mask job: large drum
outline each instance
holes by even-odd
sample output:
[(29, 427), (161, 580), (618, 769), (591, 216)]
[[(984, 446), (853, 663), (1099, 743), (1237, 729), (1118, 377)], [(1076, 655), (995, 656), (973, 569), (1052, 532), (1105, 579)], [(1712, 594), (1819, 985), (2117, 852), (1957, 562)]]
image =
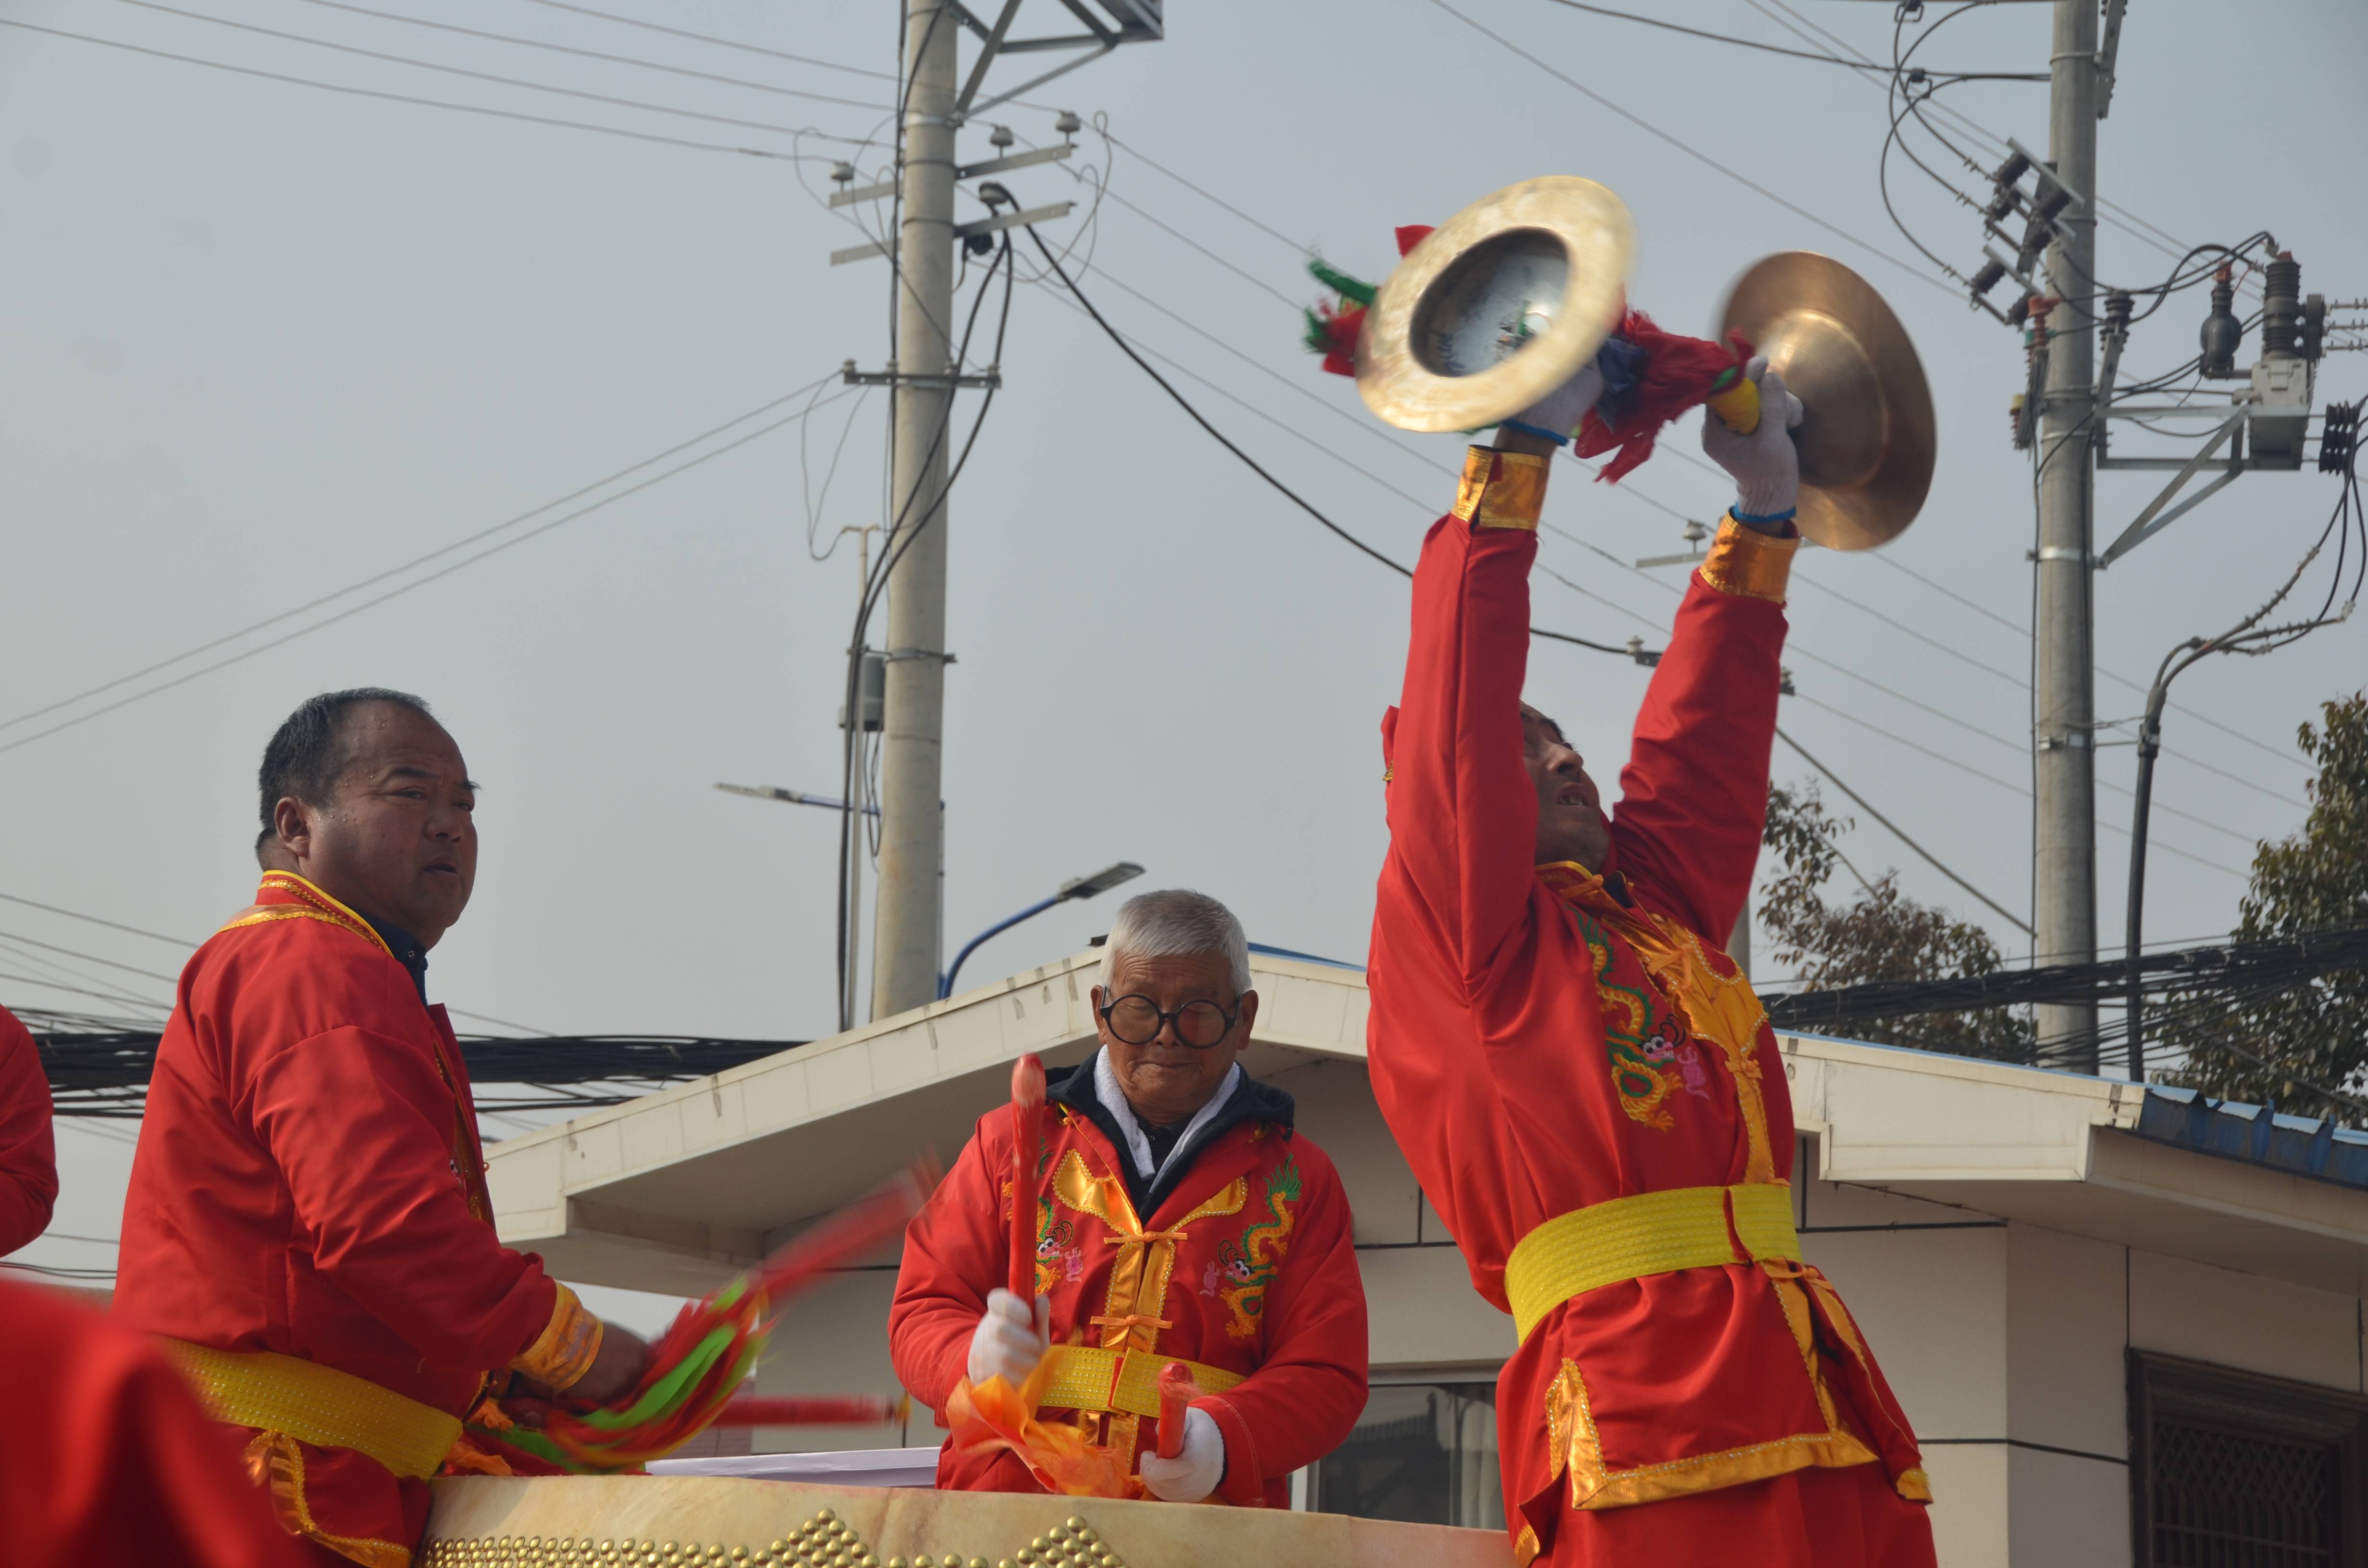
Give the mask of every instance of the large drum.
[(1502, 1532), (1374, 1521), (1333, 1515), (1001, 1494), (943, 1493), (919, 1488), (847, 1488), (715, 1477), (620, 1476), (543, 1478), (469, 1477), (439, 1481), (420, 1568), (544, 1568), (548, 1565), (724, 1564), (852, 1568), (1511, 1568), (1510, 1546)]

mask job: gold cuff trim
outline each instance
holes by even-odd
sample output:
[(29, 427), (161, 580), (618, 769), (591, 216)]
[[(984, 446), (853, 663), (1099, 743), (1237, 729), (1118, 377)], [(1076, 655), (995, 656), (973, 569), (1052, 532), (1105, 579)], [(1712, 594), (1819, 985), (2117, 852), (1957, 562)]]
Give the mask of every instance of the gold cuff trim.
[[(1503, 1278), (1519, 1338), (1524, 1341), (1554, 1306), (1613, 1282), (1684, 1269), (1775, 1259), (1797, 1262), (1801, 1255), (1792, 1219), (1790, 1187), (1780, 1183), (1664, 1189), (1601, 1202), (1550, 1219), (1520, 1239), (1507, 1261)], [(1734, 1237), (1740, 1237), (1748, 1256), (1737, 1256), (1728, 1226), (1731, 1208)]]
[(1243, 1382), (1243, 1375), (1155, 1351), (1078, 1346), (1054, 1346), (1045, 1353), (1052, 1369), (1040, 1402), (1042, 1408), (1061, 1408), (1154, 1417), (1159, 1414), (1158, 1377), (1169, 1362), (1179, 1362), (1190, 1370), (1203, 1394), (1221, 1394)]
[(1921, 1469), (1912, 1469), (1901, 1473), (1895, 1481), (1895, 1488), (1902, 1497), (1911, 1501), (1929, 1504), (1933, 1500), (1928, 1477)]
[(509, 1363), (510, 1369), (556, 1390), (569, 1389), (588, 1370), (603, 1342), (604, 1325), (600, 1319), (584, 1309), (575, 1294), (564, 1284), (555, 1284), (557, 1295), (552, 1315), (541, 1334), (527, 1350)]
[(1548, 472), (1545, 456), (1474, 447), (1468, 449), (1452, 515), (1478, 528), (1514, 528), (1534, 531), (1541, 513)]
[(1801, 543), (1800, 538), (1781, 539), (1764, 535), (1736, 521), (1731, 513), (1723, 519), (1708, 555), (1697, 571), (1705, 583), (1723, 593), (1783, 604), (1793, 556)]
[(397, 1475), (422, 1480), (433, 1476), (462, 1429), (460, 1418), (354, 1375), (312, 1361), (271, 1352), (231, 1352), (165, 1338), (161, 1344), (193, 1387), (209, 1415), (224, 1423), (280, 1434), (315, 1447), (350, 1449), (365, 1454)]

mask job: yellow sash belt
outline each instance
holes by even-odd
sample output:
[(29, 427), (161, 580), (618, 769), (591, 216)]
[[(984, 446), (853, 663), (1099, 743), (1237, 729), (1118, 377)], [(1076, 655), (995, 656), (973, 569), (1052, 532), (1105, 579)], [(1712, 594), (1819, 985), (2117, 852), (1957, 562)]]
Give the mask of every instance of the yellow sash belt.
[[(1789, 1185), (1761, 1184), (1668, 1189), (1611, 1199), (1550, 1219), (1520, 1239), (1506, 1264), (1505, 1286), (1519, 1336), (1523, 1341), (1554, 1308), (1588, 1291), (1613, 1282), (1684, 1269), (1767, 1259), (1799, 1261), (1801, 1255), (1793, 1222)], [(1733, 1238), (1739, 1237), (1748, 1256), (1737, 1256)], [(1732, 1205), (1733, 1237), (1727, 1223)]]
[(1055, 1345), (1046, 1353), (1053, 1369), (1042, 1400), (1042, 1406), (1097, 1412), (1117, 1412), (1155, 1418), (1159, 1415), (1158, 1377), (1165, 1365), (1178, 1360), (1189, 1369), (1204, 1394), (1216, 1394), (1241, 1383), (1242, 1375), (1155, 1351)]
[(433, 1476), (461, 1431), (461, 1419), (359, 1377), (310, 1360), (271, 1352), (230, 1352), (166, 1338), (163, 1346), (190, 1381), (210, 1415), (218, 1421), (281, 1433), (315, 1447), (346, 1449), (364, 1453), (398, 1476), (424, 1479)]

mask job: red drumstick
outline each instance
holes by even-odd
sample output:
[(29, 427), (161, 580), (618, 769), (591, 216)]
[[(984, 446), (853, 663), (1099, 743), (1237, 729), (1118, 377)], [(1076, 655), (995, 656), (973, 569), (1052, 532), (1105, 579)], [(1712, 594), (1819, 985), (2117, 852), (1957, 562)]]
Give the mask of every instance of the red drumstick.
[(1158, 1380), (1159, 1413), (1156, 1451), (1161, 1459), (1172, 1460), (1180, 1457), (1184, 1444), (1187, 1412), (1192, 1401), (1202, 1395), (1190, 1368), (1181, 1361), (1169, 1361), (1161, 1370)]
[(712, 1425), (723, 1427), (839, 1425), (879, 1425), (896, 1419), (901, 1402), (879, 1395), (772, 1396), (741, 1395), (727, 1401)]
[(1036, 1290), (1038, 1177), (1041, 1156), (1042, 1114), (1046, 1086), (1045, 1070), (1039, 1057), (1027, 1053), (1015, 1062), (1011, 1083), (1014, 1142), (1011, 1185), (1013, 1208), (1008, 1288), (1032, 1310)]

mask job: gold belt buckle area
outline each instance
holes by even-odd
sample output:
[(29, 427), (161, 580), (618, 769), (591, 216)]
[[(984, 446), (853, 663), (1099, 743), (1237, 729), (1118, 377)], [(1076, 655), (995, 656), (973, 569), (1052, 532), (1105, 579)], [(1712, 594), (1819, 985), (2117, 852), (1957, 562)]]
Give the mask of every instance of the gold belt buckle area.
[(163, 1343), (212, 1418), (228, 1424), (279, 1433), (313, 1447), (347, 1449), (365, 1454), (396, 1475), (417, 1479), (433, 1477), (463, 1428), (460, 1418), (357, 1376), (305, 1359), (268, 1351), (233, 1352), (167, 1338)]
[(1043, 1407), (1156, 1417), (1159, 1411), (1157, 1382), (1160, 1372), (1169, 1362), (1180, 1362), (1189, 1369), (1204, 1394), (1221, 1393), (1242, 1382), (1242, 1375), (1157, 1351), (1057, 1345), (1046, 1352), (1053, 1366), (1042, 1401)]
[[(1611, 1283), (1694, 1267), (1715, 1267), (1748, 1260), (1736, 1257), (1734, 1238), (1742, 1239), (1748, 1260), (1800, 1257), (1791, 1218), (1790, 1187), (1782, 1183), (1663, 1189), (1611, 1199), (1547, 1220), (1520, 1239), (1506, 1263), (1507, 1298), (1522, 1341), (1556, 1305)], [(1734, 1237), (1727, 1229), (1730, 1202), (1735, 1218)]]

